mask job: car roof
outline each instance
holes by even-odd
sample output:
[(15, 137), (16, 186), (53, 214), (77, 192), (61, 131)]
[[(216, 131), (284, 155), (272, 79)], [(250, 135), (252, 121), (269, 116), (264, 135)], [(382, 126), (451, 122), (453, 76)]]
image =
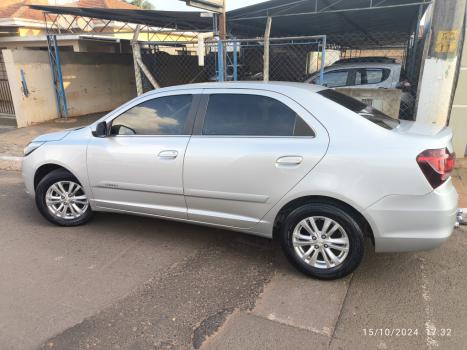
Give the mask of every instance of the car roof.
[(343, 62), (345, 63), (339, 63), (328, 66), (325, 67), (325, 70), (339, 68), (366, 68), (364, 67), (373, 68), (388, 68), (401, 67), (401, 64), (397, 63), (393, 63), (373, 62), (351, 62), (347, 63)]
[(229, 82), (212, 82), (188, 84), (180, 85), (153, 90), (147, 93), (149, 94), (154, 93), (175, 91), (179, 90), (196, 89), (249, 89), (264, 90), (286, 94), (292, 89), (305, 90), (308, 92), (317, 92), (326, 89), (326, 87), (306, 83), (286, 82), (278, 82), (274, 81), (270, 82), (256, 81), (231, 81)]

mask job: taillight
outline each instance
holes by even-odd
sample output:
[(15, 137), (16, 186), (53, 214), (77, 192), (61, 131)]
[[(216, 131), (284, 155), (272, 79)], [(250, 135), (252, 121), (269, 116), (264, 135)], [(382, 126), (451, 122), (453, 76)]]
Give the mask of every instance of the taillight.
[(451, 153), (445, 148), (443, 149), (432, 149), (426, 150), (421, 153), (417, 156), (417, 162), (425, 176), (433, 188), (437, 188), (448, 179), (455, 166), (455, 152)]

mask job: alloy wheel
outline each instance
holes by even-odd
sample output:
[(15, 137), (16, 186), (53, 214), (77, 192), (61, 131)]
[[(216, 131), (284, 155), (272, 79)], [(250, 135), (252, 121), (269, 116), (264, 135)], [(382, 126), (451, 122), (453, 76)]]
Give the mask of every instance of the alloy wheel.
[(316, 268), (323, 269), (328, 269), (338, 266), (343, 263), (347, 256), (349, 251), (349, 237), (341, 225), (334, 220), (330, 218), (322, 216), (312, 216), (301, 220), (294, 228), (292, 235), (292, 242), (295, 252), (302, 261)]
[(48, 189), (45, 196), (46, 205), (51, 214), (59, 218), (70, 220), (79, 218), (85, 213), (89, 205), (89, 201), (80, 184), (73, 181), (59, 181), (52, 184)]

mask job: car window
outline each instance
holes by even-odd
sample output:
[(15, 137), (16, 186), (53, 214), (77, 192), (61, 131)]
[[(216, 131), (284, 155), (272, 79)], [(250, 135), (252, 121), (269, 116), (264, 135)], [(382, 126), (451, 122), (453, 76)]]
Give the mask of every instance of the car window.
[(367, 120), (376, 124), (386, 129), (394, 129), (400, 124), (399, 120), (392, 118), (380, 111), (360, 101), (349, 96), (336, 91), (331, 89), (327, 89), (316, 92), (326, 98), (356, 113)]
[(375, 84), (380, 83), (384, 81), (389, 77), (390, 71), (389, 69), (375, 68), (367, 68), (365, 69), (366, 73), (366, 77), (367, 81), (366, 84)]
[(192, 95), (176, 95), (161, 97), (146, 101), (136, 106), (131, 108), (113, 120), (111, 131), (111, 135), (182, 135), (186, 134), (185, 129), (187, 120), (193, 97)]
[(284, 104), (272, 98), (264, 96), (243, 94), (214, 94), (210, 96), (203, 128), (203, 135), (225, 135), (248, 136), (314, 136), (313, 132), (306, 122), (295, 113), (294, 111)]
[[(323, 78), (323, 84), (321, 85), (324, 85), (328, 87), (333, 87), (346, 86), (349, 72), (348, 70), (339, 70), (337, 71), (325, 72)], [(319, 79), (318, 77), (318, 81), (319, 83)]]
[(365, 79), (365, 75), (364, 71), (360, 70), (356, 70), (355, 73), (355, 81), (354, 85), (362, 85)]

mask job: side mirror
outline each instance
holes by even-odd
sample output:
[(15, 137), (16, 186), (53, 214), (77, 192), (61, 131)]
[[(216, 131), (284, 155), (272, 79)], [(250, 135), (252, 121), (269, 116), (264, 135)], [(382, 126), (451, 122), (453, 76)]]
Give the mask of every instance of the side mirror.
[(94, 137), (100, 137), (102, 138), (107, 136), (107, 124), (105, 121), (101, 121), (103, 122), (98, 123), (95, 130), (92, 132)]

